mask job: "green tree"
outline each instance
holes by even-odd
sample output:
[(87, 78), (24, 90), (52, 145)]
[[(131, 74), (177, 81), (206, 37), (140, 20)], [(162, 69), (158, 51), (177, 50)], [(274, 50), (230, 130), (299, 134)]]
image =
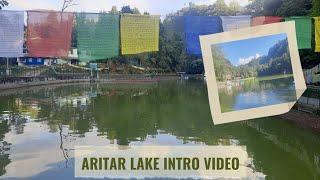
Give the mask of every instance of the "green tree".
[(7, 0), (0, 0), (0, 10), (6, 6), (10, 5), (9, 4)]
[(132, 14), (133, 12), (133, 11), (130, 6), (123, 6), (121, 9), (121, 13), (125, 13)]
[(239, 2), (234, 0), (230, 2), (229, 5), (229, 10), (231, 15), (237, 15), (237, 13), (241, 11), (241, 7), (239, 3), (237, 3)]
[(274, 14), (280, 16), (304, 16), (310, 14), (311, 10), (311, 0), (283, 0), (278, 3), (273, 4), (272, 6), (268, 7), (270, 10), (274, 8), (275, 12)]
[(214, 9), (217, 14), (226, 14), (224, 13), (228, 12), (228, 7), (225, 2), (224, 0), (217, 0), (215, 4), (214, 5)]
[(140, 14), (140, 13), (139, 9), (135, 7), (135, 8), (132, 9), (132, 14)]
[(316, 17), (314, 16), (320, 16), (320, 0), (313, 0), (312, 3), (312, 16)]
[(112, 6), (112, 9), (108, 12), (111, 14), (119, 14), (119, 11), (118, 11), (116, 6)]

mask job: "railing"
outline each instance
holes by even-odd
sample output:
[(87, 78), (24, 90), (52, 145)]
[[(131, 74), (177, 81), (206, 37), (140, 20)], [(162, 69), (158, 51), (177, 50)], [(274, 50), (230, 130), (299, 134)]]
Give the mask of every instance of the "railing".
[[(165, 78), (167, 79), (171, 77), (171, 76), (165, 73), (165, 77), (160, 74), (153, 73), (139, 74), (111, 74), (106, 71), (94, 71), (93, 73), (89, 70), (85, 69), (75, 68), (71, 66), (65, 65), (54, 65), (50, 66), (30, 67), (19, 66), (11, 67), (8, 75), (6, 67), (0, 67), (0, 84), (14, 83), (33, 82), (54, 80), (58, 80), (81, 79), (94, 79), (96, 78), (110, 80), (132, 80), (130, 79), (147, 80), (153, 79), (156, 77), (159, 79)], [(177, 75), (172, 74), (173, 79)]]
[(297, 103), (297, 108), (298, 110), (312, 113), (314, 112), (318, 113), (318, 112), (320, 108), (320, 88), (318, 87), (308, 87), (307, 91), (301, 96)]

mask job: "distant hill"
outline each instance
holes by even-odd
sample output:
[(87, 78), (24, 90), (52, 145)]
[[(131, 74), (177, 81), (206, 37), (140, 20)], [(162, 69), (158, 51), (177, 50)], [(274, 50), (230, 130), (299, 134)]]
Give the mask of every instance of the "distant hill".
[(226, 59), (221, 50), (217, 46), (212, 47), (212, 51), (214, 59), (215, 69), (216, 74), (218, 81), (222, 81), (229, 80), (237, 78), (244, 78), (255, 77), (276, 75), (283, 74), (291, 74), (292, 70), (289, 51), (288, 47), (288, 43), (287, 39), (285, 39), (280, 41), (273, 46), (269, 49), (268, 54), (252, 60), (248, 63), (244, 65), (238, 66), (233, 66), (228, 59)]

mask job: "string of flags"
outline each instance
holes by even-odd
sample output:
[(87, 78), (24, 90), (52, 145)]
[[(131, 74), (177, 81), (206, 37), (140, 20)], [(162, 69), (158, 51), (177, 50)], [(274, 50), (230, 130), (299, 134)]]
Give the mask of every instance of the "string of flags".
[[(88, 62), (93, 60), (106, 59), (122, 55), (159, 51), (160, 16), (124, 14), (120, 15), (102, 13), (76, 13), (49, 11), (27, 11), (27, 33), (26, 43), (29, 57), (67, 57), (72, 41), (72, 34), (75, 30), (79, 61)], [(218, 33), (247, 27), (280, 22), (283, 21), (295, 21), (298, 45), (298, 49), (310, 49), (312, 37), (312, 17), (289, 17), (285, 18), (274, 16), (265, 16), (253, 17), (245, 15), (246, 16), (182, 16), (184, 40), (185, 48), (187, 53), (192, 55), (201, 56), (201, 51), (199, 39), (199, 35), (204, 35)], [(0, 10), (0, 57), (23, 57), (24, 27), (24, 11), (12, 11)], [(320, 17), (314, 17), (315, 37), (315, 52), (320, 52)]]

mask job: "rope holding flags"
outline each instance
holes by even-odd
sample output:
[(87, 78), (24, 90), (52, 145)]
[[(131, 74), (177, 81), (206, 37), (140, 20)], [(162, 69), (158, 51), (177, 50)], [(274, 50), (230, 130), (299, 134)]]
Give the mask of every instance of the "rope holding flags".
[(146, 52), (151, 52), (159, 50), (159, 34), (160, 18), (157, 16), (139, 15), (125, 14), (121, 16), (120, 24), (121, 40), (121, 51), (123, 55), (130, 54), (136, 54)]
[(222, 23), (220, 17), (218, 16), (185, 16), (184, 19), (185, 34), (185, 38), (186, 50), (188, 54), (197, 55), (197, 56), (201, 56), (201, 50), (199, 36), (202, 35), (212, 34), (219, 33), (223, 31), (222, 27)]
[[(86, 62), (94, 60), (106, 59), (118, 56), (121, 50), (122, 55), (159, 51), (159, 30), (160, 20), (159, 16), (139, 15), (128, 14), (118, 15), (103, 13), (75, 13), (77, 18), (76, 25), (78, 52), (79, 59)], [(72, 31), (74, 20), (74, 13), (50, 11), (27, 11), (28, 15), (27, 28), (27, 42), (28, 56), (33, 57), (67, 57), (71, 42)], [(201, 50), (199, 40), (200, 35), (211, 34), (253, 26), (274, 23), (282, 21), (283, 17), (273, 16), (266, 16), (252, 17), (248, 15), (241, 16), (177, 16), (169, 17), (169, 22), (168, 29), (163, 31), (165, 36), (171, 36), (175, 34), (180, 34), (184, 36), (185, 48), (187, 53), (193, 55), (201, 55)], [(23, 57), (24, 26), (24, 12), (16, 11), (8, 11), (2, 10), (0, 13), (0, 57)], [(295, 21), (296, 27), (298, 46), (299, 49), (311, 48), (312, 29), (312, 22), (310, 17), (288, 17), (284, 21)], [(320, 52), (320, 17), (315, 17), (315, 52)]]
[(67, 57), (71, 43), (71, 37), (74, 15), (73, 17), (73, 13), (62, 12), (48, 11), (28, 11), (28, 20), (27, 43), (28, 50), (30, 56), (35, 57)]
[(0, 57), (23, 57), (23, 51), (24, 31), (24, 13), (21, 11), (9, 11), (1, 10), (0, 13)]
[(87, 62), (91, 60), (96, 60), (109, 58), (114, 57), (119, 55), (119, 15), (115, 15), (103, 13), (98, 14), (80, 13), (76, 15), (76, 21), (78, 49), (78, 54), (80, 61), (84, 61)]
[(310, 49), (311, 47), (311, 36), (312, 32), (311, 28), (312, 22), (310, 17), (292, 17), (288, 18), (285, 18), (285, 21), (295, 21), (297, 38), (298, 46), (299, 49)]

